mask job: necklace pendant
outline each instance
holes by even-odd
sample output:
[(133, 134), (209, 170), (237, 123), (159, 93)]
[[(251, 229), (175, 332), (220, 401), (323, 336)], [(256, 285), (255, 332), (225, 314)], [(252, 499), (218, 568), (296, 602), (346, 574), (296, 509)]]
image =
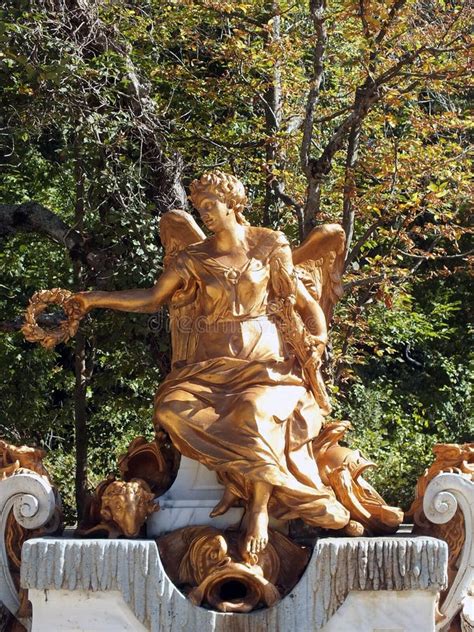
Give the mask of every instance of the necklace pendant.
[(233, 268), (231, 268), (225, 272), (225, 275), (228, 280), (235, 285), (238, 281), (240, 276), (240, 273), (236, 270)]

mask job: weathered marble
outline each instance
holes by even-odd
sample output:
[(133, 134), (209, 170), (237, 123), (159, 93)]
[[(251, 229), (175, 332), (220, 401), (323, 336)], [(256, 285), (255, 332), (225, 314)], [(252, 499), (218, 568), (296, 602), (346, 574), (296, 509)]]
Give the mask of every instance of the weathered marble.
[(51, 485), (45, 477), (30, 471), (20, 469), (0, 482), (0, 601), (12, 614), (16, 614), (20, 604), (17, 590), (10, 572), (6, 544), (5, 540), (8, 516), (12, 509), (17, 522), (26, 529), (35, 529), (41, 527), (52, 518), (55, 508), (55, 496)]
[[(156, 545), (152, 540), (74, 540), (46, 538), (30, 540), (24, 544), (22, 564), (22, 585), (29, 589), (33, 607), (33, 632), (46, 632), (46, 628), (35, 624), (36, 612), (48, 617), (48, 632), (56, 630), (94, 630), (90, 627), (82, 627), (56, 628), (54, 602), (49, 609), (45, 598), (51, 599), (51, 591), (82, 591), (77, 595), (81, 600), (87, 595), (95, 599), (98, 591), (118, 591), (140, 622), (151, 632), (177, 632), (181, 630), (215, 632), (255, 632), (267, 629), (277, 632), (310, 632), (318, 630), (330, 632), (335, 628), (325, 627), (350, 594), (357, 595), (356, 591), (379, 591), (376, 597), (366, 594), (368, 620), (375, 601), (382, 604), (391, 590), (402, 596), (407, 590), (405, 602), (416, 617), (417, 603), (427, 594), (423, 612), (431, 612), (431, 619), (417, 624), (419, 632), (432, 632), (434, 623), (434, 602), (436, 593), (446, 586), (447, 547), (445, 543), (432, 538), (386, 537), (377, 539), (359, 538), (330, 538), (319, 540), (304, 575), (292, 592), (274, 607), (244, 615), (217, 613), (192, 605), (169, 580), (162, 566)], [(404, 626), (408, 615), (405, 610), (400, 625), (394, 620), (387, 621), (385, 629), (409, 632)], [(98, 623), (97, 630), (112, 630), (107, 625), (107, 610), (102, 621)], [(346, 629), (356, 632), (372, 632), (374, 628), (344, 628), (340, 624), (339, 630)], [(398, 605), (390, 611), (394, 617), (401, 601), (398, 597)], [(414, 603), (408, 599), (409, 594), (416, 594)], [(63, 599), (63, 606), (67, 608), (67, 600)], [(40, 591), (47, 591), (48, 598)]]
[(440, 608), (443, 618), (437, 626), (437, 630), (444, 632), (449, 630), (451, 622), (460, 610), (464, 610), (466, 614), (461, 613), (461, 619), (464, 630), (471, 632), (470, 627), (473, 620), (473, 605), (469, 598), (469, 593), (474, 590), (474, 483), (469, 477), (456, 473), (441, 473), (433, 478), (426, 489), (423, 499), (423, 509), (427, 519), (436, 524), (447, 524), (454, 516), (459, 507), (463, 513), (465, 539), (459, 560), (457, 562), (458, 571)]
[[(150, 515), (147, 521), (147, 535), (154, 538), (179, 528), (196, 525), (209, 525), (221, 529), (237, 526), (242, 522), (244, 507), (233, 507), (224, 514), (211, 519), (209, 514), (221, 498), (225, 487), (218, 482), (216, 473), (210, 470), (195, 460), (182, 456), (177, 476), (169, 490), (159, 498), (160, 511)], [(288, 532), (288, 523), (270, 517), (271, 527), (284, 533)]]
[(474, 582), (463, 600), (463, 607), (461, 613), (461, 626), (462, 632), (474, 632)]

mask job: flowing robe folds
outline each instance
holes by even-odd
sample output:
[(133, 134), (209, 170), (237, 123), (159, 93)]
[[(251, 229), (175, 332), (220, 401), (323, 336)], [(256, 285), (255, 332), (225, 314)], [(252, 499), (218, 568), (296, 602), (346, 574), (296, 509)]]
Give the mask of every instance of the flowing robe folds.
[(262, 228), (248, 228), (247, 261), (239, 268), (227, 267), (207, 254), (207, 240), (191, 246), (178, 255), (173, 265), (183, 280), (182, 297), (193, 305), (193, 318), (179, 319), (179, 295), (175, 301), (174, 343), (179, 337), (183, 358), (175, 362), (172, 370), (158, 389), (155, 401), (155, 423), (168, 431), (173, 442), (183, 455), (197, 460), (218, 473), (220, 480), (245, 501), (251, 497), (253, 482), (264, 481), (274, 486), (268, 509), (274, 516), (283, 519), (301, 518), (309, 524), (334, 529), (342, 528), (349, 522), (349, 513), (335, 498), (332, 490), (322, 485), (312, 451), (312, 441), (319, 433), (322, 421), (321, 412), (311, 392), (307, 389), (297, 360), (285, 347), (276, 324), (267, 311), (272, 298), (285, 297), (295, 292), (293, 267), (289, 245), (284, 234)]

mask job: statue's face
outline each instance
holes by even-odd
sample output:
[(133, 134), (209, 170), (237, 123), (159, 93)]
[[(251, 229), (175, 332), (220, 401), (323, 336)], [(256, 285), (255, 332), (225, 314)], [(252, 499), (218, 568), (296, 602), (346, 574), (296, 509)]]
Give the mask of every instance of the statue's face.
[(213, 232), (217, 232), (228, 226), (233, 217), (235, 217), (234, 211), (228, 207), (222, 199), (213, 193), (209, 192), (204, 194), (195, 205), (200, 215), (203, 222), (208, 229)]
[(109, 487), (102, 498), (101, 507), (101, 518), (107, 522), (113, 521), (127, 537), (136, 537), (139, 533), (141, 526), (144, 524), (146, 517), (155, 511), (156, 507), (153, 502), (153, 494), (145, 490), (143, 486), (135, 482), (114, 481)]

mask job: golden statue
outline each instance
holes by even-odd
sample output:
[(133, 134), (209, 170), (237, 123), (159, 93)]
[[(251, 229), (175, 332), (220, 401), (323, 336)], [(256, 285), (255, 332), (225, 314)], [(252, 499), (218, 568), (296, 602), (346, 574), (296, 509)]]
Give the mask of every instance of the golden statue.
[(122, 536), (132, 538), (138, 536), (147, 517), (160, 507), (154, 503), (154, 496), (145, 480), (136, 478), (129, 481), (117, 480), (112, 476), (100, 483), (88, 501), (84, 518), (76, 533), (80, 536), (88, 536), (100, 534), (104, 531), (110, 539)]
[[(215, 170), (192, 182), (190, 199), (211, 235), (206, 237), (191, 215), (181, 210), (166, 212), (161, 221), (161, 238), (166, 251), (165, 270), (152, 288), (112, 292), (94, 291), (78, 293), (66, 301), (66, 311), (82, 315), (97, 307), (135, 312), (154, 313), (164, 304), (169, 303), (173, 352), (173, 368), (156, 393), (154, 418), (156, 427), (167, 431), (178, 451), (215, 471), (226, 490), (210, 516), (219, 516), (240, 500), (246, 507), (246, 528), (241, 549), (252, 560), (267, 546), (269, 513), (282, 520), (301, 518), (310, 525), (361, 535), (364, 526), (351, 520), (350, 512), (337, 499), (333, 489), (321, 480), (312, 446), (320, 433), (324, 417), (331, 411), (319, 368), (334, 304), (342, 294), (340, 278), (345, 244), (344, 230), (337, 224), (315, 228), (305, 241), (292, 252), (285, 234), (265, 228), (251, 227), (243, 215), (247, 197), (242, 183), (235, 177)], [(33, 316), (29, 320), (30, 330), (35, 324)], [(395, 522), (402, 520), (396, 509)]]

